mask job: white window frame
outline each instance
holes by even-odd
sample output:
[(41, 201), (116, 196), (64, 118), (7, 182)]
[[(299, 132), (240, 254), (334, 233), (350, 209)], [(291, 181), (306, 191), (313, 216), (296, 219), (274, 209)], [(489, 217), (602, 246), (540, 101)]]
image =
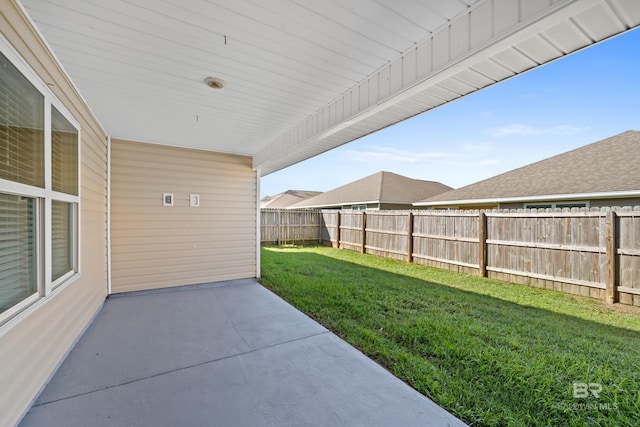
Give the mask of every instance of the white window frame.
[(358, 205), (351, 205), (351, 206), (350, 210), (355, 211), (366, 211), (368, 207), (368, 205), (364, 204), (360, 204)]
[[(580, 204), (585, 205), (578, 208), (590, 208), (590, 201), (580, 200), (570, 200), (568, 201), (560, 201), (544, 203), (545, 202), (535, 203), (525, 203), (524, 207), (528, 209), (539, 209), (539, 206), (544, 205), (550, 205), (552, 209), (557, 209), (559, 205), (563, 205)], [(562, 206), (559, 208), (564, 208), (567, 206)], [(574, 206), (577, 207), (579, 206)], [(542, 207), (545, 208), (547, 207)]]
[[(34, 294), (24, 299), (0, 314), (0, 329), (5, 329), (5, 325), (10, 325), (22, 314), (59, 293), (81, 275), (80, 262), (81, 186), (81, 127), (79, 123), (50, 89), (32, 69), (14, 48), (0, 34), (0, 51), (12, 64), (44, 97), (44, 189), (16, 182), (0, 179), (0, 192), (35, 198), (36, 260), (37, 289)], [(51, 112), (54, 107), (78, 131), (78, 154), (77, 158), (78, 196), (52, 191), (52, 164)], [(68, 272), (56, 280), (52, 282), (52, 204), (53, 200), (73, 204), (73, 217), (71, 241), (73, 245), (72, 270)]]

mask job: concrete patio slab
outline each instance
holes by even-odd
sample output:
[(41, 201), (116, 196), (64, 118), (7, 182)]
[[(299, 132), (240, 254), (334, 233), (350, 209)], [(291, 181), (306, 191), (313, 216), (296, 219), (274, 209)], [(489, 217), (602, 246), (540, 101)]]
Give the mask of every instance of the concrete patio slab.
[(131, 294), (111, 297), (22, 421), (21, 427), (92, 426), (271, 426), (275, 425), (324, 426), (342, 425), (419, 426), (461, 426), (465, 424), (408, 386), (329, 331), (260, 285), (254, 279)]

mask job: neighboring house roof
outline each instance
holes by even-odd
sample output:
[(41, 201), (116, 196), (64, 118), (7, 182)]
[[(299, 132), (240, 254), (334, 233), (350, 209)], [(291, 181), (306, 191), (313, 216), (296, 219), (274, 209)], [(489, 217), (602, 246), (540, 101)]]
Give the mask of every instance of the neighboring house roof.
[(567, 200), (585, 198), (638, 197), (640, 193), (640, 131), (628, 131), (585, 146), (496, 176), (464, 187), (428, 198), (414, 204), (418, 206), (431, 206), (461, 204), (494, 203), (502, 202)]
[(413, 179), (390, 172), (381, 171), (324, 193), (291, 206), (296, 208), (303, 207), (339, 207), (345, 205), (376, 203), (401, 204), (410, 205), (414, 202), (450, 190), (450, 187), (438, 182)]
[(260, 208), (284, 208), (300, 202), (323, 193), (318, 191), (290, 190), (273, 196), (265, 196), (260, 201)]

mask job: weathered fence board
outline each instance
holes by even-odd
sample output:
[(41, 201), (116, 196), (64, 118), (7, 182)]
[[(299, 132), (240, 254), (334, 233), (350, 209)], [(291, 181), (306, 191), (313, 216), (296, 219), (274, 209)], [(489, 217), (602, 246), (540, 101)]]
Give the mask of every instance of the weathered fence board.
[(260, 217), (261, 225), (261, 243), (266, 244), (320, 243), (322, 242), (322, 219), (320, 211), (316, 210), (303, 210), (269, 209), (262, 209)]
[(340, 228), (339, 226), (340, 234), (339, 247), (342, 248), (351, 250), (362, 251), (363, 233), (362, 231), (363, 227), (364, 214), (360, 212), (341, 212), (340, 215)]
[(401, 212), (367, 214), (366, 233), (366, 252), (372, 254), (396, 259), (407, 260), (408, 220), (408, 216), (406, 212)]
[(617, 213), (618, 221), (618, 246), (617, 250), (618, 260), (619, 283), (618, 287), (619, 295), (619, 301), (626, 304), (630, 304), (640, 306), (640, 214), (633, 212), (622, 211)]
[(488, 237), (486, 241), (489, 256), (487, 270), (537, 279), (550, 280), (562, 279), (569, 284), (577, 284), (583, 286), (601, 287), (605, 282), (605, 265), (606, 249), (601, 243), (599, 236), (605, 231), (605, 212), (598, 215), (583, 215), (579, 212), (559, 212), (552, 216), (545, 215), (541, 217), (526, 215), (520, 216), (496, 214), (489, 212), (487, 216), (488, 226)]
[(330, 244), (337, 248), (339, 247), (339, 227), (340, 211), (334, 210), (323, 210), (321, 213), (321, 218), (322, 228), (321, 235), (322, 241)]
[(358, 211), (316, 210), (263, 210), (261, 217), (261, 241), (270, 244), (323, 242), (341, 248), (494, 278), (573, 293), (640, 306), (640, 208), (590, 209), (494, 211)]
[(413, 236), (414, 242), (412, 255), (416, 262), (441, 268), (443, 264), (449, 264), (451, 269), (471, 273), (476, 269), (480, 268), (479, 263), (478, 214), (461, 214), (454, 216), (448, 211), (441, 211), (440, 213), (428, 212), (429, 213), (418, 212), (414, 213)]

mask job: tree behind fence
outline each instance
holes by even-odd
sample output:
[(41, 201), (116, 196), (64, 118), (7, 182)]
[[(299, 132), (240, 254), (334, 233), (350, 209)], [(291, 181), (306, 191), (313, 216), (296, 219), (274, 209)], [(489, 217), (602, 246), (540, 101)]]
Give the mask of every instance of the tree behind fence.
[(345, 249), (418, 263), (446, 269), (594, 297), (608, 301), (640, 306), (640, 208), (589, 209), (494, 211), (371, 211), (363, 212), (328, 210), (263, 210), (261, 217), (261, 240), (264, 244), (309, 243), (321, 243)]

